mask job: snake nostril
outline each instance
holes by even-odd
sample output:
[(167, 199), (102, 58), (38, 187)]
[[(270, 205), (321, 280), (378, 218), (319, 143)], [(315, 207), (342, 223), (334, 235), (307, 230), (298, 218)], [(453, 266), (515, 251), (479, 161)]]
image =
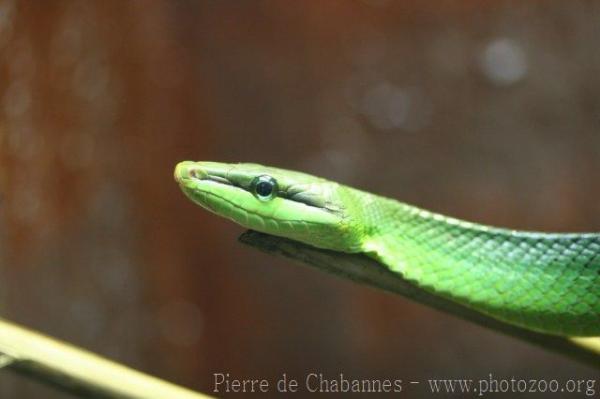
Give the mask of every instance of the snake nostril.
[(204, 180), (208, 178), (209, 176), (206, 170), (201, 167), (197, 165), (193, 165), (189, 167), (188, 168), (187, 172), (189, 177), (195, 179), (200, 180)]
[(193, 162), (189, 161), (184, 161), (177, 164), (174, 173), (175, 180), (181, 184), (185, 181), (191, 178), (202, 178), (202, 169)]

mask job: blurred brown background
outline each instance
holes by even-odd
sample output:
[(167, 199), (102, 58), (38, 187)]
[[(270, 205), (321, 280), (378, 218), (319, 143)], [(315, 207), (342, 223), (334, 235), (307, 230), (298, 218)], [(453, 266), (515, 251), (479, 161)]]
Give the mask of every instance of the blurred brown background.
[[(172, 178), (173, 167), (179, 160), (251, 161), (307, 171), (457, 217), (514, 228), (600, 231), (600, 205), (596, 171), (600, 168), (600, 3), (589, 1), (510, 2), (458, 1), (423, 2), (382, 0), (305, 2), (251, 1), (2, 1), (0, 5), (0, 306), (2, 316), (193, 389), (211, 391), (214, 372), (229, 372), (233, 377), (277, 379), (282, 373), (301, 379), (309, 372), (321, 372), (332, 379), (341, 372), (349, 377), (402, 379), (503, 377), (590, 378), (598, 374), (571, 361), (407, 301), (257, 252), (236, 242), (241, 229), (196, 207), (180, 193)], [(66, 396), (6, 372), (0, 372), (0, 398), (61, 398)], [(405, 387), (404, 397), (422, 397), (427, 393), (425, 385)]]

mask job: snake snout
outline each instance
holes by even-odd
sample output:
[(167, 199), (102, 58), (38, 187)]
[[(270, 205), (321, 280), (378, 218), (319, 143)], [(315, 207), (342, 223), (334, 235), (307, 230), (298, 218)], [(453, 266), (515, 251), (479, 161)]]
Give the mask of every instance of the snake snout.
[(183, 181), (191, 179), (202, 179), (207, 177), (208, 173), (195, 162), (191, 161), (184, 161), (177, 164), (174, 173), (174, 177), (177, 182), (181, 184)]

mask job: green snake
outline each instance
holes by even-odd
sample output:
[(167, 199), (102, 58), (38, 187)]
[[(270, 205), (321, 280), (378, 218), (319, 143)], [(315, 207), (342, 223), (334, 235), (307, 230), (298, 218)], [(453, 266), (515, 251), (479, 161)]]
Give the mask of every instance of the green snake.
[(554, 335), (587, 337), (600, 335), (600, 233), (550, 233), (519, 231), (467, 222), (435, 213), (308, 174), (255, 164), (244, 163), (236, 164), (183, 161), (175, 168), (175, 178), (182, 190), (192, 201), (208, 210), (250, 229), (299, 241), (319, 248), (350, 253), (363, 253), (422, 289), (505, 322), (535, 331)]

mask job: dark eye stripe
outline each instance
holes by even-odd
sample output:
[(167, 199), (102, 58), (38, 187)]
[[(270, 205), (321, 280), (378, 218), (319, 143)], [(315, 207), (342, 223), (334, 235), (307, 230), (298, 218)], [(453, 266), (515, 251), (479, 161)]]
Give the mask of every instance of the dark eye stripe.
[(320, 208), (325, 208), (325, 202), (323, 197), (315, 194), (308, 191), (302, 191), (289, 196), (289, 199), (306, 204), (312, 206)]

